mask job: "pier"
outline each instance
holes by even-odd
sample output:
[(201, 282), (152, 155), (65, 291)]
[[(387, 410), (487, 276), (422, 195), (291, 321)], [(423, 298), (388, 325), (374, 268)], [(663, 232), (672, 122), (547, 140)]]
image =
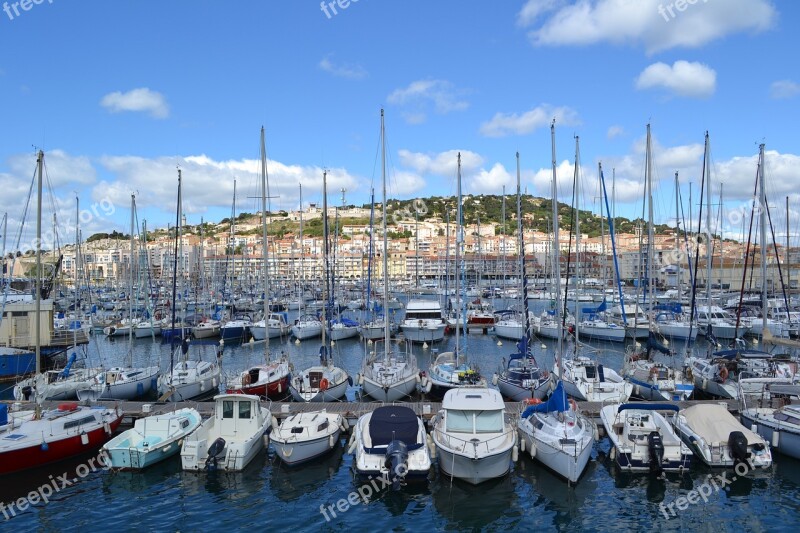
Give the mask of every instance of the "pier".
[[(262, 405), (267, 406), (274, 417), (280, 421), (294, 414), (322, 410), (343, 415), (351, 426), (363, 415), (386, 404), (379, 402), (327, 402), (311, 403), (262, 401)], [(152, 402), (101, 400), (96, 403), (108, 406), (118, 405), (123, 412), (123, 427), (131, 427), (136, 419), (184, 408), (195, 408), (204, 418), (213, 415), (215, 405), (214, 401), (198, 402)], [(430, 421), (441, 408), (441, 402), (413, 401), (411, 402), (398, 402), (393, 405), (403, 405), (410, 408), (426, 422)], [(738, 402), (734, 400), (716, 399), (718, 400), (692, 400), (676, 402), (659, 402), (678, 406), (682, 409), (699, 404), (724, 404), (732, 414), (738, 414)], [(602, 402), (593, 402), (577, 401), (578, 410), (601, 427), (600, 411), (603, 406)], [(521, 402), (505, 402), (506, 415), (514, 422), (525, 407)], [(43, 408), (56, 408), (60, 402), (43, 402)], [(33, 408), (31, 403), (19, 402), (22, 410)], [(635, 404), (650, 405), (654, 402), (625, 402)]]

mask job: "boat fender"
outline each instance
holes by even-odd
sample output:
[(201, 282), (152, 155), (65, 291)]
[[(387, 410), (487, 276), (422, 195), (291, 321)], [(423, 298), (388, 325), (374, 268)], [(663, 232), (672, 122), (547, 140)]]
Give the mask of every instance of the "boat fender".
[(282, 392), (282, 384), (280, 381), (277, 386), (277, 390), (278, 394), (281, 394)]
[(421, 382), (421, 378), (419, 374), (416, 374), (415, 376), (415, 380), (417, 384), (420, 384)]
[(271, 427), (275, 430), (277, 431), (279, 428), (279, 423), (276, 417), (274, 416), (272, 416), (271, 421)]
[(611, 449), (609, 451), (609, 456), (611, 460), (615, 460), (617, 451), (615, 446), (612, 445)]
[(329, 448), (332, 449), (334, 448), (336, 442), (335, 435), (333, 434), (331, 434), (329, 438)]
[(436, 457), (436, 448), (433, 442), (432, 438), (430, 434), (428, 434), (426, 439), (431, 459), (435, 459)]
[(329, 382), (326, 378), (322, 378), (319, 384), (319, 390), (321, 391), (325, 391), (327, 390), (329, 386)]
[(431, 380), (429, 378), (425, 388), (425, 392), (426, 394), (431, 392), (433, 384)]
[(498, 380), (499, 377), (497, 373), (494, 373), (492, 379), (492, 385), (497, 386)]
[(526, 450), (525, 449), (526, 445), (526, 441), (523, 437), (523, 439), (520, 439), (520, 450), (523, 454)]
[(104, 422), (103, 426), (105, 431), (107, 435), (111, 435), (112, 432), (110, 426), (108, 422)]
[(600, 439), (599, 429), (597, 425), (595, 424), (593, 424), (593, 437), (594, 441), (599, 441)]
[(88, 445), (89, 443), (89, 438), (88, 434), (84, 433), (81, 433), (81, 443), (84, 445)]
[(758, 426), (757, 424), (753, 424), (750, 426), (750, 430), (754, 433), (758, 433)]
[(576, 401), (573, 399), (571, 398), (567, 401), (569, 401), (569, 404), (573, 412), (577, 412), (578, 411), (578, 407)]
[(639, 385), (635, 385), (634, 388), (634, 392), (635, 396), (640, 397), (641, 397), (640, 392), (640, 387)]
[(528, 452), (531, 458), (534, 459), (536, 456), (536, 446), (532, 443), (530, 447), (529, 448)]
[(519, 458), (519, 448), (516, 446), (515, 445), (512, 449), (512, 462), (517, 462)]
[(348, 431), (349, 427), (349, 424), (346, 418), (342, 417), (342, 421), (340, 425), (341, 428), (343, 432), (344, 432)]
[(707, 391), (708, 385), (708, 379), (706, 378), (705, 377), (702, 381), (702, 389)]
[(777, 448), (779, 447), (780, 437), (780, 432), (776, 430), (773, 430), (772, 439), (772, 447)]
[(360, 373), (358, 373), (357, 376), (357, 381), (358, 385), (363, 385), (364, 379), (363, 375)]
[(356, 449), (357, 443), (355, 433), (353, 433), (350, 438), (348, 445), (347, 453), (350, 454), (354, 454)]

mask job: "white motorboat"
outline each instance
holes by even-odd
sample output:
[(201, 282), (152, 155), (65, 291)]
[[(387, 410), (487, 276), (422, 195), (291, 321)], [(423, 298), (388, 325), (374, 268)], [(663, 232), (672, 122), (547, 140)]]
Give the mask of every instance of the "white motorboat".
[(441, 409), (432, 422), (432, 440), (436, 447), (439, 465), (443, 473), (449, 476), (459, 478), (476, 485), (484, 481), (504, 476), (509, 472), (512, 458), (517, 459), (517, 431), (505, 418), (505, 404), (498, 390), (484, 388), (457, 388), (448, 391), (445, 395)]
[(748, 378), (739, 380), (740, 416), (742, 423), (770, 443), (773, 450), (796, 459), (800, 459), (800, 407), (794, 403), (800, 396), (800, 385), (791, 378)]
[(290, 466), (306, 462), (319, 457), (338, 446), (340, 433), (347, 430), (347, 421), (341, 414), (329, 413), (325, 410), (319, 411), (293, 414), (284, 420), (277, 428), (273, 427), (270, 439), (279, 459)]
[(404, 480), (416, 478), (427, 478), (432, 465), (430, 446), (424, 423), (410, 408), (398, 405), (381, 406), (371, 412), (361, 416), (353, 429), (353, 434), (349, 443), (348, 453), (355, 453), (354, 468), (359, 476), (371, 478), (379, 477), (392, 483), (396, 490)]
[(197, 339), (205, 339), (220, 336), (221, 326), (220, 322), (217, 320), (206, 320), (195, 325), (192, 329), (192, 335)]
[(563, 360), (563, 374), (557, 363), (554, 367), (553, 373), (564, 382), (566, 393), (572, 397), (582, 401), (614, 401), (622, 403), (628, 400), (633, 391), (633, 385), (627, 382), (614, 370), (606, 367), (585, 356), (579, 356)]
[(509, 311), (496, 312), (494, 327), (494, 332), (497, 337), (519, 341), (524, 337), (526, 328), (525, 324), (525, 320), (521, 312)]
[(574, 401), (567, 402), (563, 384), (559, 382), (548, 401), (536, 404), (536, 400), (525, 401), (526, 409), (521, 413), (518, 423), (520, 450), (523, 454), (527, 450), (530, 456), (571, 483), (577, 482), (590, 460), (595, 430), (594, 424), (585, 416), (577, 411)]
[(613, 447), (612, 457), (621, 469), (631, 472), (648, 472), (655, 475), (660, 475), (664, 472), (682, 471), (689, 468), (692, 458), (692, 452), (678, 436), (670, 423), (659, 411), (679, 411), (679, 407), (672, 404), (646, 403), (608, 404), (601, 409), (600, 417)]
[(285, 317), (282, 313), (270, 313), (267, 320), (263, 320), (253, 323), (250, 329), (253, 338), (257, 341), (261, 341), (265, 339), (268, 334), (270, 338), (282, 337), (287, 335), (291, 332), (291, 328), (287, 323)]
[(202, 423), (197, 430), (185, 438), (181, 450), (182, 469), (191, 471), (212, 470), (242, 471), (264, 447), (271, 418), (269, 410), (261, 405), (258, 396), (230, 394), (222, 394), (215, 397), (215, 406), (214, 415)]
[(742, 425), (724, 406), (716, 404), (702, 404), (689, 407), (673, 415), (672, 422), (676, 432), (702, 462), (711, 467), (731, 467), (743, 462), (752, 468), (757, 467), (766, 468), (772, 465), (772, 457), (769, 445), (764, 438)]
[(115, 469), (142, 469), (173, 456), (179, 452), (182, 440), (198, 428), (202, 420), (200, 413), (195, 408), (184, 408), (172, 412), (150, 416), (136, 420), (133, 428), (126, 430), (105, 444), (102, 449), (107, 453), (109, 467)]
[(133, 331), (135, 338), (145, 338), (149, 337), (160, 336), (162, 331), (160, 322), (153, 319), (139, 322), (134, 325)]
[(406, 338), (413, 342), (422, 343), (429, 343), (441, 341), (444, 337), (446, 324), (439, 301), (434, 300), (416, 299), (412, 299), (407, 303), (405, 316), (400, 325), (400, 329)]

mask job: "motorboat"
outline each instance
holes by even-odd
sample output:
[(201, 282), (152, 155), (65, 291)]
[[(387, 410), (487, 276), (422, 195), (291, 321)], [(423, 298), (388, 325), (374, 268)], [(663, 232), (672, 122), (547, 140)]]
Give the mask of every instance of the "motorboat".
[(279, 427), (274, 427), (270, 437), (272, 445), (279, 459), (288, 465), (297, 465), (317, 458), (332, 450), (339, 445), (340, 433), (347, 430), (347, 421), (341, 414), (329, 413), (325, 410), (310, 412), (296, 413), (283, 420)]
[(411, 408), (399, 405), (387, 405), (361, 416), (355, 425), (348, 449), (349, 453), (355, 453), (354, 468), (357, 474), (361, 477), (386, 479), (396, 489), (406, 480), (416, 478), (427, 478), (432, 465), (430, 445), (424, 424)]
[(676, 433), (673, 427), (660, 411), (679, 412), (679, 407), (673, 404), (645, 403), (606, 404), (601, 410), (600, 417), (613, 447), (612, 457), (623, 471), (634, 472), (648, 472), (655, 475), (660, 475), (664, 472), (682, 471), (689, 468), (692, 460), (692, 452)]
[(773, 450), (796, 459), (800, 459), (800, 406), (796, 403), (800, 396), (800, 385), (791, 378), (751, 378), (739, 380), (740, 416), (742, 423), (770, 443)]
[(253, 323), (250, 329), (253, 338), (257, 341), (262, 341), (268, 336), (272, 338), (282, 337), (290, 334), (291, 328), (286, 321), (285, 314), (274, 312), (269, 314), (267, 319)]
[(440, 469), (446, 475), (464, 480), (475, 485), (488, 480), (504, 476), (509, 472), (512, 459), (517, 459), (517, 430), (506, 420), (505, 404), (499, 391), (486, 388), (456, 388), (446, 392), (442, 404), (442, 408), (432, 420), (432, 440), (435, 445)]
[(628, 400), (633, 391), (633, 385), (627, 382), (615, 371), (600, 364), (591, 358), (583, 356), (578, 356), (571, 358), (567, 358), (562, 362), (563, 372), (556, 362), (553, 373), (563, 381), (567, 395), (581, 401), (614, 401), (622, 403)]
[(733, 467), (740, 463), (745, 463), (751, 468), (759, 467), (766, 468), (772, 465), (772, 457), (770, 447), (764, 438), (742, 425), (724, 406), (716, 404), (700, 404), (686, 408), (673, 415), (672, 422), (677, 434), (692, 450), (695, 456), (708, 466), (717, 467)]
[(215, 404), (214, 415), (202, 423), (198, 429), (183, 440), (181, 451), (182, 469), (191, 471), (216, 470), (241, 471), (250, 463), (255, 456), (265, 448), (265, 441), (268, 440), (267, 432), (271, 422), (271, 416), (269, 410), (261, 405), (258, 396), (233, 394), (221, 394), (214, 397)]
[(135, 421), (134, 427), (123, 432), (105, 444), (102, 448), (108, 459), (106, 465), (113, 469), (132, 470), (142, 469), (157, 463), (177, 454), (180, 450), (182, 440), (188, 436), (200, 426), (202, 419), (200, 414), (195, 408), (183, 408), (172, 412), (148, 416)]
[(413, 342), (422, 343), (429, 343), (441, 341), (444, 337), (446, 324), (440, 303), (436, 300), (420, 299), (413, 299), (408, 302), (405, 315), (400, 325), (400, 329), (406, 338)]

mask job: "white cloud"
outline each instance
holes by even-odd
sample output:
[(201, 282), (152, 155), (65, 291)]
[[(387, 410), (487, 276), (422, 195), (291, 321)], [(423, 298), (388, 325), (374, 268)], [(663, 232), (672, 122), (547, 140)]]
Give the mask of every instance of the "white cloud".
[(506, 193), (510, 194), (516, 190), (516, 176), (509, 173), (501, 163), (495, 163), (490, 170), (481, 169), (477, 173), (467, 178), (466, 189), (469, 193), (478, 194), (501, 194), (504, 185), (506, 188)]
[(439, 114), (445, 114), (456, 111), (463, 111), (469, 107), (469, 103), (462, 98), (465, 91), (457, 89), (447, 80), (418, 80), (411, 83), (408, 87), (396, 89), (386, 97), (389, 104), (405, 107), (404, 117), (410, 124), (418, 124), (426, 121), (428, 109), (432, 106), (434, 111)]
[[(251, 198), (260, 195), (260, 160), (252, 159), (217, 161), (205, 155), (192, 156), (161, 157), (150, 159), (134, 156), (104, 156), (101, 160), (102, 165), (115, 176), (114, 180), (102, 181), (93, 189), (93, 197), (96, 201), (106, 197), (118, 205), (128, 205), (131, 192), (138, 191), (136, 205), (169, 210), (174, 203), (177, 193), (177, 165), (182, 169), (184, 210), (190, 214), (204, 213), (209, 207), (230, 207), (233, 199), (233, 181), (237, 178), (237, 204), (239, 210), (257, 211), (261, 205)], [(321, 194), (323, 169), (315, 166), (290, 165), (269, 159), (268, 164), (270, 194), (279, 198), (271, 201), (274, 210), (281, 206), (293, 206), (299, 204), (295, 200), (299, 195), (298, 184), (302, 183), (305, 199)], [(350, 191), (358, 190), (359, 180), (341, 167), (328, 169), (328, 192), (344, 188)]]
[(430, 174), (438, 176), (450, 177), (451, 176), (455, 177), (457, 172), (457, 158), (459, 151), (461, 155), (462, 175), (477, 169), (483, 164), (483, 157), (476, 153), (466, 150), (451, 150), (435, 154), (412, 152), (401, 148), (398, 153), (401, 165), (412, 169), (416, 172), (423, 175)]
[(625, 131), (623, 127), (618, 125), (613, 125), (608, 128), (607, 133), (607, 139), (612, 140), (621, 136), (624, 135)]
[(100, 105), (113, 113), (129, 111), (134, 112), (146, 112), (155, 118), (161, 119), (169, 117), (169, 107), (164, 96), (160, 92), (153, 91), (148, 88), (137, 88), (124, 93), (118, 91), (107, 94), (101, 100)]
[(800, 84), (790, 80), (780, 80), (772, 83), (770, 89), (770, 94), (773, 99), (787, 99), (792, 98), (800, 94)]
[(488, 121), (480, 125), (480, 134), (489, 137), (501, 137), (509, 135), (522, 135), (527, 134), (541, 127), (548, 126), (555, 117), (557, 124), (570, 126), (579, 124), (580, 122), (576, 111), (566, 106), (554, 107), (547, 104), (543, 104), (521, 114), (517, 113), (497, 113)]
[(426, 180), (414, 172), (404, 171), (398, 171), (393, 173), (387, 186), (387, 194), (392, 198), (396, 198), (413, 194), (419, 192), (427, 186)]
[(572, 3), (561, 0), (528, 0), (517, 16), (518, 25), (532, 28), (527, 35), (534, 45), (589, 45), (603, 42), (642, 45), (651, 53), (678, 47), (696, 48), (735, 33), (765, 31), (773, 25), (777, 17), (777, 11), (769, 0), (700, 0), (683, 2), (681, 11), (672, 0), (580, 0)]
[(671, 66), (661, 62), (650, 65), (639, 75), (636, 81), (636, 89), (662, 88), (673, 94), (686, 97), (701, 98), (710, 97), (716, 90), (716, 72), (707, 66), (697, 62), (688, 62), (680, 59)]
[[(72, 156), (60, 149), (54, 149), (45, 152), (45, 177), (49, 185), (55, 188), (72, 185), (84, 185), (96, 183), (96, 171), (87, 156)], [(26, 176), (29, 180), (36, 164), (35, 157), (29, 154), (18, 154), (10, 157), (8, 162), (11, 172), (19, 177)]]
[(329, 54), (320, 61), (318, 65), (320, 69), (335, 76), (355, 80), (367, 77), (367, 71), (359, 65), (344, 64), (336, 64), (331, 60), (332, 54)]

